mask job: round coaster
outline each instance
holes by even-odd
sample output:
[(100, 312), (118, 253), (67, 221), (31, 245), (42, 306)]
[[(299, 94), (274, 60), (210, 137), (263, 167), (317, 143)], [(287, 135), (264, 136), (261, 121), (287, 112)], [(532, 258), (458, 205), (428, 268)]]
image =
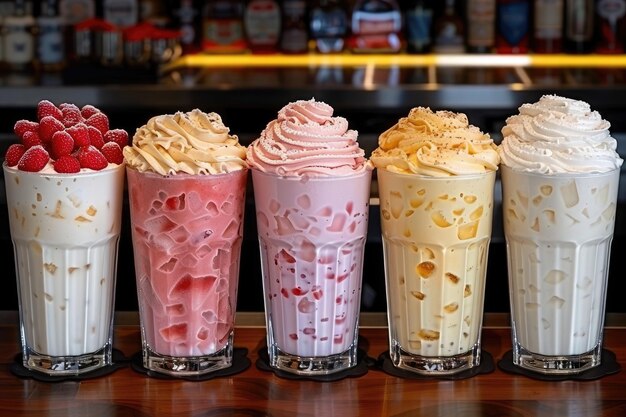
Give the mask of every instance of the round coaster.
[(126, 363), (128, 360), (120, 350), (113, 349), (112, 354), (113, 364), (88, 372), (78, 375), (51, 375), (38, 371), (29, 369), (23, 366), (22, 357), (21, 353), (16, 356), (13, 363), (11, 363), (9, 369), (12, 374), (20, 378), (31, 379), (43, 382), (55, 382), (78, 381), (102, 377), (111, 374), (119, 369), (126, 367)]
[(300, 375), (285, 371), (273, 368), (269, 364), (269, 356), (267, 347), (259, 349), (258, 354), (258, 358), (256, 362), (257, 368), (262, 371), (271, 372), (282, 378), (294, 380), (308, 380), (322, 382), (329, 382), (338, 381), (347, 378), (361, 377), (367, 373), (372, 361), (372, 359), (367, 356), (364, 350), (360, 349), (357, 350), (357, 363), (355, 366), (345, 370), (330, 374), (324, 375)]
[(390, 356), (389, 351), (386, 351), (379, 356), (377, 361), (376, 368), (383, 371), (388, 374), (394, 376), (409, 379), (430, 380), (434, 379), (447, 380), (460, 380), (470, 378), (480, 374), (485, 374), (492, 373), (495, 369), (494, 360), (492, 355), (484, 350), (481, 350), (481, 360), (479, 365), (464, 371), (455, 374), (445, 375), (425, 375), (399, 368), (394, 365)]
[(251, 362), (247, 356), (248, 350), (245, 348), (241, 348), (233, 347), (233, 355), (232, 364), (230, 367), (221, 369), (203, 374), (195, 375), (187, 375), (175, 376), (149, 370), (143, 366), (143, 361), (142, 352), (140, 351), (136, 353), (132, 356), (130, 361), (132, 370), (156, 379), (172, 380), (205, 381), (221, 377), (231, 376), (242, 372), (250, 368)]
[(513, 364), (513, 355), (512, 350), (507, 351), (498, 363), (498, 368), (507, 373), (522, 375), (535, 379), (544, 381), (585, 380), (594, 380), (602, 377), (620, 372), (621, 367), (617, 361), (616, 355), (611, 350), (603, 349), (601, 355), (601, 364), (598, 366), (577, 374), (562, 375), (550, 374), (544, 374), (526, 369)]

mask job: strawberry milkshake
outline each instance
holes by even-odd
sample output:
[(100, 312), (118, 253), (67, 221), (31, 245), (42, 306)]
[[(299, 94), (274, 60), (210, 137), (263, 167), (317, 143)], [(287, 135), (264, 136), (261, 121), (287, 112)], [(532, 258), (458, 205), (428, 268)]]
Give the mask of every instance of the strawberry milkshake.
[(123, 149), (127, 168), (132, 233), (142, 337), (143, 366), (150, 370), (175, 376), (203, 374), (232, 366), (234, 328), (247, 173), (245, 148), (239, 144), (237, 136), (231, 135), (217, 113), (205, 113), (197, 109), (190, 112), (153, 117), (134, 134), (132, 146)]
[(269, 355), (271, 367), (298, 374), (317, 375), (341, 371), (356, 365), (356, 359), (363, 259), (368, 223), (371, 168), (357, 142), (357, 131), (349, 130), (346, 118), (333, 116), (333, 108), (324, 103), (310, 100), (290, 103), (279, 111), (277, 119), (272, 121), (248, 149), (248, 161), (252, 170), (261, 257)]
[(112, 338), (117, 255), (120, 230), (124, 175), (122, 148), (129, 137), (122, 129), (109, 129), (108, 117), (93, 106), (78, 107), (67, 103), (57, 106), (45, 100), (38, 103), (37, 122), (21, 120), (16, 123), (14, 130), (21, 143), (9, 146), (5, 157), (4, 170), (11, 235), (14, 247), (18, 289), (23, 366), (51, 375), (81, 374), (112, 364)]

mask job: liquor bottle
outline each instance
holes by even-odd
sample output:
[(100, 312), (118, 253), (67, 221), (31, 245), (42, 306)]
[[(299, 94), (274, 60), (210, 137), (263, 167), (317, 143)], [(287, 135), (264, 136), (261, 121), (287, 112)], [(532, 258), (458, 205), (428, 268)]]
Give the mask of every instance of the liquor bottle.
[(200, 38), (201, 14), (196, 1), (192, 0), (172, 1), (168, 9), (173, 11), (174, 20), (173, 27), (181, 31), (181, 46), (184, 54), (195, 53), (200, 49)]
[(495, 0), (468, 0), (466, 12), (467, 20), (467, 43), (469, 52), (478, 53), (487, 53), (493, 50), (495, 43)]
[(24, 71), (32, 69), (32, 66), (35, 54), (35, 41), (33, 32), (35, 24), (35, 20), (30, 13), (26, 0), (18, 0), (14, 2), (14, 10), (12, 15), (8, 16), (4, 19), (4, 51), (5, 63), (10, 70), (15, 71)]
[(534, 0), (534, 26), (533, 49), (535, 53), (556, 53), (561, 52), (562, 48), (563, 16), (563, 0)]
[(530, 4), (530, 0), (498, 0), (497, 7), (497, 21), (496, 52), (506, 54), (520, 54), (527, 53), (529, 48), (529, 40)]
[(347, 10), (345, 2), (338, 0), (317, 0), (312, 7), (310, 14), (310, 34), (315, 43), (316, 50), (321, 53), (332, 53), (341, 52), (345, 46), (345, 39), (347, 35), (349, 26)]
[(59, 0), (59, 13), (64, 22), (68, 25), (73, 25), (95, 17), (96, 13), (96, 6), (94, 0)]
[(432, 46), (432, 25), (434, 12), (433, 7), (433, 2), (429, 0), (412, 0), (405, 11), (405, 24), (407, 40), (407, 52), (412, 53), (425, 53), (429, 52)]
[(594, 44), (594, 0), (565, 0), (564, 29), (564, 51), (571, 53), (589, 53), (593, 50)]
[(245, 37), (249, 48), (253, 53), (271, 53), (278, 51), (281, 29), (281, 14), (280, 7), (277, 1), (273, 0), (248, 0), (244, 9), (243, 16), (243, 24)]
[(308, 33), (307, 29), (306, 4), (306, 0), (283, 0), (283, 19), (280, 47), (281, 51), (285, 53), (304, 53), (308, 51)]
[(37, 58), (38, 64), (43, 71), (56, 71), (62, 69), (65, 63), (65, 51), (64, 28), (63, 21), (59, 14), (58, 5), (58, 1), (54, 0), (48, 0), (41, 3), (40, 13), (37, 22), (38, 31), (37, 38)]
[(399, 35), (402, 27), (402, 18), (398, 4), (395, 0), (358, 0), (355, 5), (352, 14), (352, 31), (353, 35), (350, 40), (351, 45), (353, 52), (398, 52), (402, 46)]
[(603, 54), (613, 54), (624, 53), (624, 36), (626, 8), (626, 0), (599, 0), (596, 4), (597, 26), (596, 52)]
[(245, 51), (246, 47), (246, 42), (244, 37), (243, 22), (243, 2), (238, 0), (218, 0), (206, 2), (202, 15), (203, 23), (202, 50), (206, 52), (219, 53), (240, 53)]
[(104, 0), (103, 5), (103, 15), (104, 19), (118, 27), (121, 28), (129, 27), (135, 25), (138, 21), (139, 9), (137, 0)]
[(454, 0), (446, 0), (445, 5), (444, 13), (435, 20), (434, 29), (434, 41), (433, 52), (448, 54), (461, 53), (465, 52), (464, 29), (464, 24), (463, 20), (457, 13)]

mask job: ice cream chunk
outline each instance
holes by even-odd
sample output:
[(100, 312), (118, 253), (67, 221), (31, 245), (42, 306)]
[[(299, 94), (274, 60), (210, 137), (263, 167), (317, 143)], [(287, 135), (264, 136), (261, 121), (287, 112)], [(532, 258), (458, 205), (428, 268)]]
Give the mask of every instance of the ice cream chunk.
[(371, 155), (371, 162), (378, 168), (383, 168), (395, 173), (416, 174), (431, 176), (445, 176), (483, 173), (496, 170), (499, 162), (496, 147), (489, 135), (482, 132), (475, 126), (470, 125), (465, 114), (446, 111), (433, 112), (430, 108), (416, 107), (411, 110), (408, 116), (400, 119), (398, 123), (380, 135), (379, 146)]
[(610, 123), (602, 118), (598, 111), (592, 111), (588, 103), (554, 95), (544, 95), (538, 102), (531, 104), (523, 104), (519, 109), (519, 114), (508, 118), (505, 126), (502, 130), (503, 140), (498, 149), (503, 164), (514, 169), (544, 174), (586, 172), (607, 172), (621, 166), (623, 161), (616, 152), (617, 142), (609, 133)]
[(369, 168), (363, 152), (357, 142), (358, 131), (348, 129), (348, 121), (342, 117), (333, 117), (333, 108), (327, 104), (312, 99), (307, 101), (303, 100), (288, 104), (279, 111), (277, 119), (270, 122), (262, 132), (259, 138), (249, 146), (247, 154), (248, 162), (251, 167), (263, 172), (268, 172), (286, 176), (339, 176), (355, 174)]
[(229, 128), (224, 125), (220, 116), (215, 113), (206, 113), (196, 109), (186, 113), (180, 112), (152, 117), (144, 126), (138, 128), (133, 138), (132, 147), (124, 147), (124, 158), (127, 165), (141, 172), (151, 171), (163, 175), (169, 175), (178, 173), (197, 174), (215, 174), (226, 173), (247, 168), (245, 160), (246, 154), (245, 148), (239, 144), (237, 135), (229, 135)]

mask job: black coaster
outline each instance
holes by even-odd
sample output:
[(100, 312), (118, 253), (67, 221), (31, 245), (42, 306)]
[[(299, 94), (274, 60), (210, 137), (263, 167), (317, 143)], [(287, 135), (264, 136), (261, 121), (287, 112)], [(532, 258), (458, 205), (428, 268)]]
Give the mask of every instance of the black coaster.
[(257, 368), (262, 371), (271, 372), (282, 378), (294, 380), (308, 380), (320, 382), (329, 382), (338, 381), (347, 378), (353, 378), (360, 377), (367, 374), (369, 368), (373, 362), (373, 359), (368, 357), (363, 349), (357, 349), (357, 363), (354, 367), (334, 373), (326, 375), (299, 375), (289, 372), (273, 368), (269, 364), (269, 356), (267, 346), (266, 346), (258, 351), (258, 358), (256, 362)]
[(486, 374), (494, 372), (495, 368), (494, 360), (492, 355), (482, 349), (481, 354), (481, 360), (479, 366), (454, 374), (446, 375), (425, 375), (399, 368), (396, 367), (393, 363), (390, 356), (389, 351), (386, 351), (379, 356), (376, 363), (376, 369), (381, 370), (390, 375), (407, 379), (430, 380), (434, 379), (443, 380), (460, 380), (470, 378), (480, 374)]
[(601, 364), (598, 366), (583, 372), (577, 374), (565, 375), (548, 375), (526, 369), (513, 364), (513, 355), (512, 350), (507, 351), (498, 363), (498, 368), (503, 371), (508, 373), (522, 375), (535, 379), (545, 381), (581, 380), (580, 381), (600, 379), (602, 377), (620, 372), (621, 367), (617, 361), (616, 356), (613, 352), (603, 348), (601, 355)]
[(215, 378), (231, 376), (242, 372), (250, 368), (251, 362), (247, 356), (248, 350), (245, 348), (241, 348), (233, 347), (233, 354), (232, 365), (229, 367), (199, 375), (174, 376), (153, 371), (146, 369), (143, 365), (142, 351), (138, 352), (131, 357), (131, 368), (137, 372), (156, 379), (173, 380), (202, 381), (210, 380)]
[(104, 367), (78, 375), (51, 375), (38, 371), (29, 369), (23, 366), (22, 357), (21, 353), (16, 356), (13, 363), (11, 363), (9, 369), (12, 374), (20, 378), (29, 379), (33, 379), (42, 382), (55, 382), (78, 381), (102, 377), (111, 374), (119, 369), (126, 367), (128, 360), (120, 350), (113, 349), (112, 354), (113, 364), (109, 366)]

